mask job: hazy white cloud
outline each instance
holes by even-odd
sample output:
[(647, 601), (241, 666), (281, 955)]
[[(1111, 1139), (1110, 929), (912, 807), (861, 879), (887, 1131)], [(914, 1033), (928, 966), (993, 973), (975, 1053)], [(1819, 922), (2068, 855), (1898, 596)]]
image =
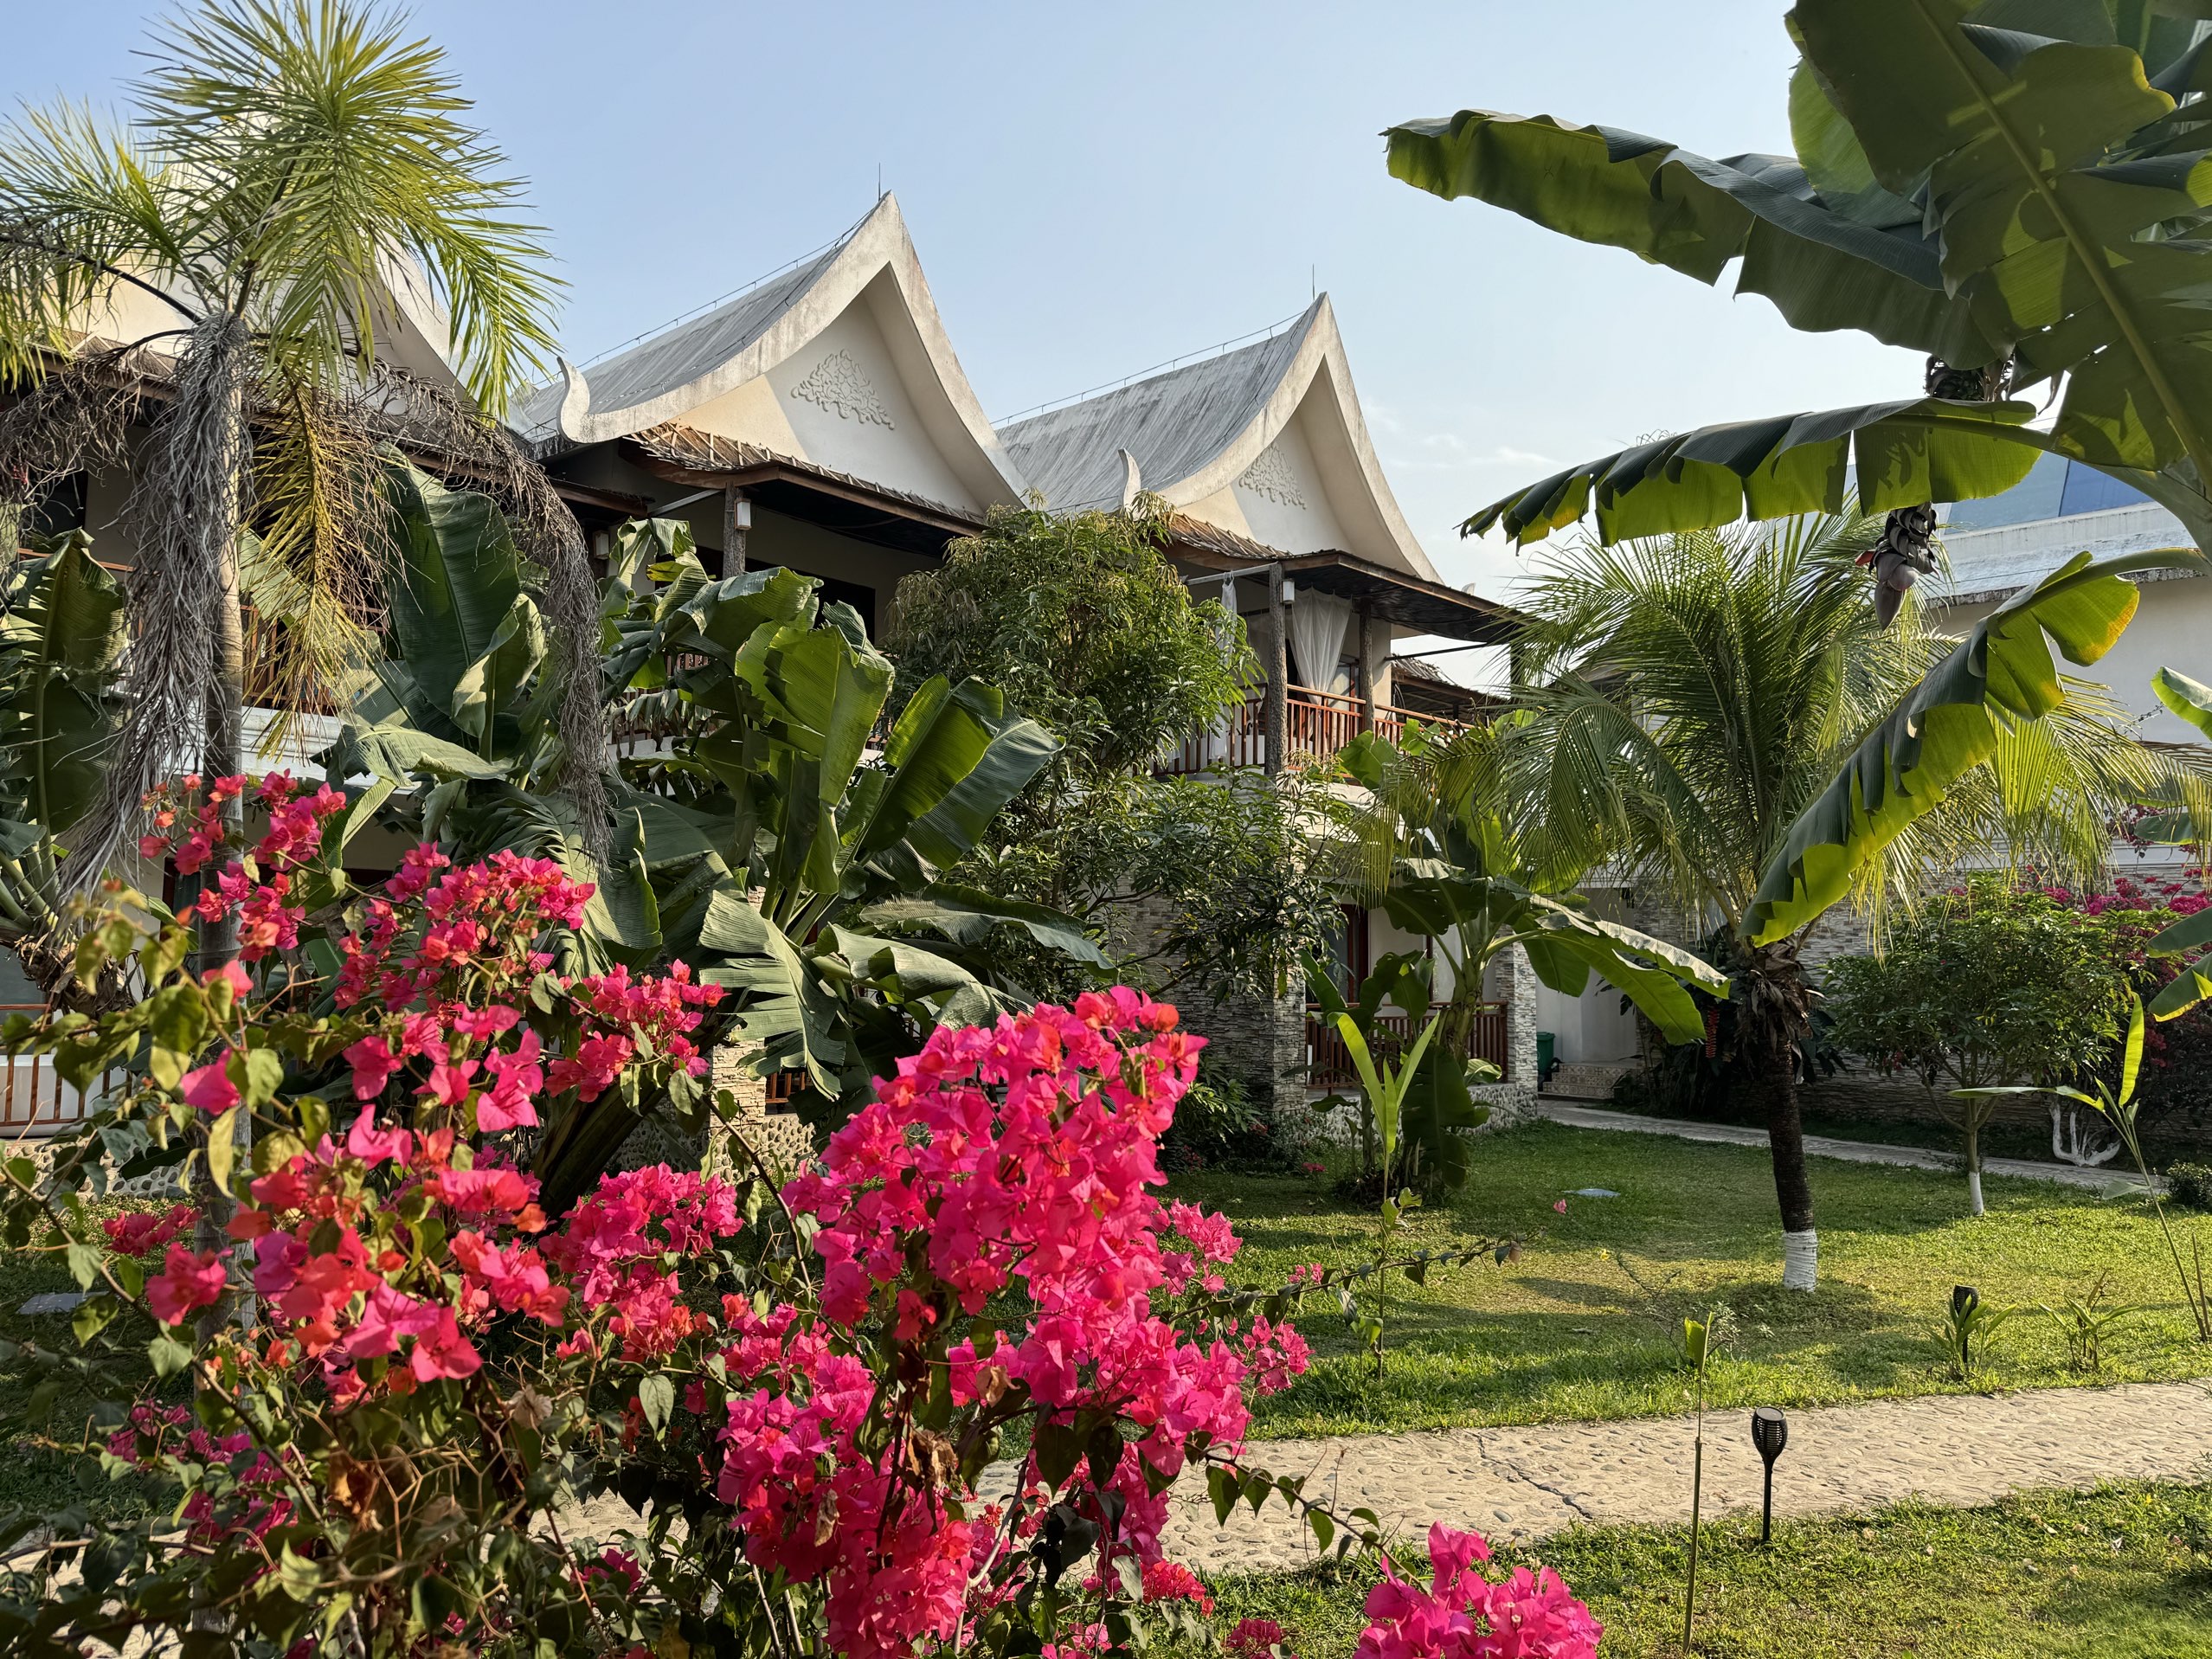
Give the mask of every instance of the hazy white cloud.
[(1479, 450), (1455, 433), (1436, 432), (1406, 443), (1392, 446), (1382, 457), (1386, 471), (1470, 472), (1489, 468), (1505, 467), (1536, 472), (1556, 468), (1557, 464), (1546, 455), (1504, 442)]

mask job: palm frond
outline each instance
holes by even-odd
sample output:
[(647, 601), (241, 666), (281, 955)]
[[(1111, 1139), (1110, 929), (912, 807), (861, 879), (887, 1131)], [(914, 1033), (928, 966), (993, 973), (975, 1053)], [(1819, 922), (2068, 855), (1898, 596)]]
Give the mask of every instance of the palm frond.
[(279, 711), (264, 741), (271, 753), (286, 740), (305, 712), (338, 706), (356, 674), (373, 660), (390, 549), (389, 510), (383, 491), (383, 464), (370, 425), (346, 398), (309, 381), (271, 379), (259, 402), (273, 415), (254, 460), (260, 531), (241, 545), (241, 588), (260, 621), (248, 695)]
[(559, 284), (547, 271), (541, 233), (516, 217), (524, 189), (500, 151), (461, 117), (471, 106), (433, 43), (405, 36), (399, 16), (336, 0), (248, 0), (212, 6), (170, 26), (137, 91), (146, 118), (187, 171), (229, 182), (206, 221), (234, 278), (228, 299), (308, 366), (372, 363), (378, 325), (392, 315), (396, 260), (416, 261), (445, 308), (458, 372), (487, 412), (503, 414), (510, 391), (540, 373), (554, 344), (546, 316)]
[(158, 299), (169, 313), (168, 325), (190, 326), (206, 309), (193, 291), (196, 264), (187, 231), (190, 198), (173, 167), (130, 131), (113, 126), (82, 106), (65, 105), (32, 111), (0, 130), (0, 375), (35, 381), (87, 331), (110, 338), (118, 332), (109, 309), (121, 290), (132, 289)]

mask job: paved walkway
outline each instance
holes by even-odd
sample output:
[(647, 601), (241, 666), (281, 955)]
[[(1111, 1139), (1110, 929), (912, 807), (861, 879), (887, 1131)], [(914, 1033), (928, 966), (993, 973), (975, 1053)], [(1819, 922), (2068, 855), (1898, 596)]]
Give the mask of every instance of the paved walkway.
[[(1654, 1117), (1541, 1098), (1534, 1109), (1539, 1116), (1576, 1128), (1665, 1135), (1700, 1141), (1765, 1149), (1769, 1144), (1766, 1132), (1748, 1127)], [(1879, 1144), (1808, 1135), (1804, 1139), (1808, 1154), (1855, 1162), (1888, 1165), (1957, 1174), (1963, 1165), (1958, 1155), (1929, 1148)], [(2095, 1167), (2004, 1158), (1984, 1158), (1984, 1175), (2057, 1182), (2111, 1193), (2140, 1187), (2140, 1177), (2112, 1165)]]
[[(1861, 1510), (1916, 1496), (1947, 1505), (1983, 1505), (2019, 1489), (2089, 1487), (2106, 1479), (2212, 1479), (2212, 1388), (2196, 1382), (1879, 1401), (1791, 1412), (1788, 1445), (1776, 1468), (1776, 1513), (1797, 1515)], [(1531, 1540), (1576, 1523), (1684, 1523), (1688, 1516), (1694, 1427), (1685, 1418), (1355, 1437), (1253, 1444), (1249, 1462), (1276, 1474), (1304, 1475), (1307, 1492), (1343, 1513), (1363, 1506), (1417, 1539), (1437, 1518), (1500, 1539)], [(1257, 1518), (1242, 1506), (1220, 1528), (1200, 1483), (1187, 1477), (1177, 1486), (1166, 1546), (1174, 1558), (1215, 1570), (1281, 1570), (1312, 1559), (1312, 1540), (1276, 1499)], [(1703, 1501), (1707, 1515), (1759, 1508), (1762, 1467), (1750, 1439), (1748, 1411), (1707, 1414)]]

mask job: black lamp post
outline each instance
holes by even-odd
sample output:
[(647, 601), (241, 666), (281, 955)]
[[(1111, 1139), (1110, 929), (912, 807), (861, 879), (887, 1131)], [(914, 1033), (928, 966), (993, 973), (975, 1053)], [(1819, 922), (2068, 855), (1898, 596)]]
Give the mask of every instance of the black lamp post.
[(1779, 1408), (1759, 1407), (1752, 1413), (1752, 1433), (1754, 1444), (1765, 1463), (1765, 1478), (1761, 1544), (1766, 1544), (1771, 1540), (1773, 1468), (1786, 1444), (1789, 1429), (1784, 1413)]
[(1971, 1376), (1971, 1345), (1974, 1315), (1979, 1305), (1978, 1291), (1974, 1286), (1954, 1285), (1951, 1298), (1953, 1334), (1958, 1347), (1959, 1368), (1963, 1376)]

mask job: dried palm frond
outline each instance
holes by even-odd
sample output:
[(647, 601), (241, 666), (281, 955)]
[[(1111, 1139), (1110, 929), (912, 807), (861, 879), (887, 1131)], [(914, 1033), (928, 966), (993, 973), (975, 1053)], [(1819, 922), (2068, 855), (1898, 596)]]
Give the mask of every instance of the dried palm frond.
[(217, 312), (196, 329), (177, 363), (173, 399), (155, 421), (139, 457), (137, 481), (125, 508), (138, 555), (127, 584), (136, 629), (125, 660), (124, 685), (129, 701), (100, 802), (72, 834), (71, 891), (89, 891), (134, 831), (145, 795), (178, 771), (235, 764), (243, 673), (233, 541), (251, 505), (246, 402), (252, 373), (248, 330), (236, 318)]

